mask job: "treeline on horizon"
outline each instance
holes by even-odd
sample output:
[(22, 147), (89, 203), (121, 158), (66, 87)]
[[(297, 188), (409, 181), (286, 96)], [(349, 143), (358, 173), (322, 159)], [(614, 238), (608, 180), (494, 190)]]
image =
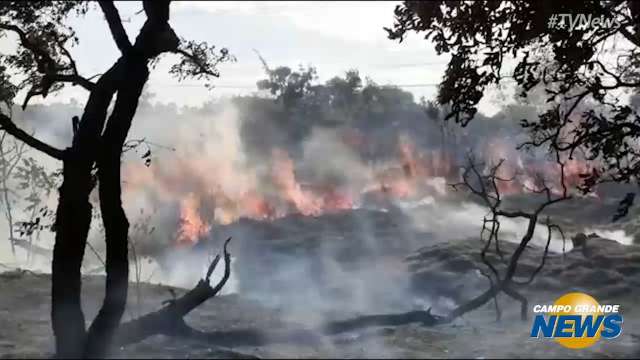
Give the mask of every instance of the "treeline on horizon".
[[(283, 65), (272, 70), (265, 66), (265, 78), (256, 82), (256, 92), (249, 95), (237, 95), (227, 99), (215, 98), (215, 88), (212, 99), (198, 107), (152, 102), (153, 86), (147, 89), (140, 100), (137, 118), (160, 118), (155, 122), (164, 120), (177, 121), (192, 114), (217, 113), (229, 102), (236, 106), (242, 119), (241, 137), (248, 156), (259, 158), (275, 147), (284, 149), (294, 156), (300, 153), (302, 142), (311, 135), (313, 128), (337, 128), (356, 131), (351, 133), (366, 139), (373, 146), (365, 147), (360, 155), (364, 158), (383, 158), (395, 154), (399, 134), (408, 134), (415, 145), (422, 149), (445, 148), (459, 156), (477, 146), (478, 141), (499, 136), (514, 142), (516, 136), (522, 136), (523, 132), (518, 125), (520, 118), (535, 115), (535, 107), (527, 105), (509, 105), (493, 116), (478, 115), (478, 120), (464, 128), (443, 120), (447, 109), (430, 100), (416, 99), (412, 93), (393, 85), (379, 85), (369, 78), (362, 79), (358, 70), (349, 70), (322, 83), (318, 81), (316, 68), (300, 66), (296, 71)], [(80, 103), (73, 101), (69, 103), (34, 104), (24, 112), (17, 110), (13, 113), (19, 122), (23, 122), (34, 129), (39, 135), (55, 144), (67, 144), (71, 139), (70, 118), (83, 112)], [(146, 139), (153, 141), (153, 134)], [(133, 126), (135, 131), (138, 120)]]

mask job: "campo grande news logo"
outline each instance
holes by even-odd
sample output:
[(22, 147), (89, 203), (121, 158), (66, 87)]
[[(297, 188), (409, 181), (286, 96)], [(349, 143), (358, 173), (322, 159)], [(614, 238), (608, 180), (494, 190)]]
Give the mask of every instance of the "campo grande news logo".
[(563, 346), (572, 349), (580, 349), (592, 346), (601, 338), (609, 340), (618, 337), (622, 332), (623, 317), (620, 313), (620, 305), (601, 305), (592, 297), (584, 293), (575, 292), (565, 294), (556, 300), (553, 305), (534, 305), (533, 310), (535, 314), (530, 335), (533, 338), (551, 338)]

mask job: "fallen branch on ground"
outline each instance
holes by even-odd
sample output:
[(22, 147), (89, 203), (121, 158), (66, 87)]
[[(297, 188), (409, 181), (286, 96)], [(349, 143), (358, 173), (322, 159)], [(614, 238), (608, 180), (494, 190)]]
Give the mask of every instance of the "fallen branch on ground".
[(397, 314), (372, 315), (360, 316), (352, 319), (341, 321), (335, 321), (327, 323), (324, 327), (323, 331), (327, 334), (335, 334), (362, 329), (364, 328), (378, 326), (395, 326), (404, 325), (412, 323), (421, 323), (426, 326), (432, 326), (442, 322), (445, 319), (431, 313), (430, 307), (427, 311), (413, 311)]
[(227, 249), (228, 244), (231, 238), (228, 238), (224, 244), (223, 251), (225, 266), (223, 277), (213, 288), (210, 284), (210, 278), (220, 259), (220, 255), (217, 256), (210, 265), (204, 279), (200, 280), (194, 288), (179, 298), (166, 301), (167, 305), (159, 310), (122, 324), (118, 329), (116, 336), (116, 344), (122, 346), (139, 342), (151, 336), (160, 334), (171, 336), (187, 336), (195, 331), (185, 323), (184, 318), (186, 315), (209, 299), (217, 295), (229, 279), (231, 269), (230, 267), (231, 259)]

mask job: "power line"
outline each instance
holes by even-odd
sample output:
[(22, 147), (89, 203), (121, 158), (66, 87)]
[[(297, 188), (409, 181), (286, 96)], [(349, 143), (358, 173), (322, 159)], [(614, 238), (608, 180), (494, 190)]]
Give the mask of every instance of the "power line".
[[(383, 86), (393, 86), (403, 88), (411, 88), (432, 87), (436, 87), (440, 85), (440, 83), (412, 83), (408, 84), (377, 84)], [(213, 84), (213, 88), (228, 89), (251, 89), (258, 90), (256, 84), (249, 85), (221, 84)], [(165, 83), (156, 83), (152, 82), (151, 85), (153, 86), (168, 87), (199, 87), (204, 88), (204, 84), (184, 83), (171, 83), (173, 84)], [(515, 82), (511, 76), (502, 76), (508, 79), (503, 79), (502, 82)]]
[[(382, 63), (372, 64), (361, 64), (357, 66), (367, 68), (382, 68), (386, 69), (393, 68), (419, 67), (430, 66), (443, 66), (449, 63), (445, 61), (434, 61), (432, 62), (403, 63), (395, 64)], [(354, 63), (332, 62), (323, 62), (319, 65), (324, 66), (333, 66), (352, 67)], [(237, 64), (233, 66), (240, 67), (249, 67), (253, 68), (255, 66), (249, 63), (240, 64), (242, 65)], [(317, 67), (318, 65), (310, 62), (311, 66)], [(302, 62), (306, 64), (309, 62)]]
[[(373, 67), (396, 68), (428, 66), (433, 66), (446, 65), (448, 62), (419, 62), (421, 63), (387, 64), (374, 64)], [(223, 84), (214, 84), (212, 87), (222, 89), (253, 89), (257, 90), (255, 84), (247, 85)], [(419, 83), (415, 84), (388, 84), (391, 86), (410, 88), (429, 87), (434, 87), (439, 85), (439, 83)], [(191, 84), (187, 83), (179, 84), (157, 83), (152, 83), (153, 86), (170, 87), (204, 87), (204, 84)]]
[[(256, 85), (245, 85), (217, 84), (213, 84), (213, 88), (217, 88), (240, 89), (253, 89), (258, 90)], [(414, 84), (396, 84), (380, 85), (383, 86), (409, 87), (429, 87), (438, 86), (440, 83), (418, 83)], [(151, 83), (150, 86), (173, 87), (199, 87), (204, 88), (204, 84), (178, 84), (156, 83)]]
[(446, 65), (449, 63), (447, 62), (425, 62), (421, 63), (415, 63), (395, 64), (391, 65), (385, 64), (379, 64), (373, 65), (373, 67), (386, 68), (394, 68), (411, 67), (432, 66), (437, 66)]
[[(158, 83), (150, 82), (150, 86), (173, 87), (196, 87), (205, 88), (204, 84), (176, 84)], [(241, 85), (213, 84), (213, 88), (221, 88), (242, 89), (257, 89), (255, 85)]]

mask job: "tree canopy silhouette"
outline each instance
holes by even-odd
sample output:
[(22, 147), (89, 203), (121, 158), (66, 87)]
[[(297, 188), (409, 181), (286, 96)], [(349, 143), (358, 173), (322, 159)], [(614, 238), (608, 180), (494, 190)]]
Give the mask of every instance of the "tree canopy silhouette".
[[(8, 1), (0, 3), (0, 36), (10, 35), (17, 37), (17, 52), (10, 54), (0, 54), (0, 99), (3, 106), (0, 116), (1, 129), (36, 149), (63, 162), (63, 182), (59, 189), (59, 197), (54, 228), (56, 232), (52, 266), (52, 322), (58, 358), (101, 357), (106, 355), (126, 305), (129, 267), (127, 253), (129, 224), (121, 202), (121, 185), (120, 162), (123, 149), (142, 91), (149, 74), (149, 64), (157, 60), (159, 55), (169, 52), (177, 54), (180, 58), (169, 71), (181, 80), (185, 78), (218, 78), (217, 64), (234, 59), (225, 48), (219, 50), (207, 44), (180, 39), (170, 25), (170, 0), (141, 1), (146, 20), (133, 43), (125, 31), (117, 9), (112, 1), (84, 2), (43, 1), (39, 2)], [(90, 93), (82, 115), (72, 120), (73, 140), (67, 149), (58, 149), (41, 141), (18, 127), (12, 120), (11, 114), (13, 101), (20, 90), (26, 91), (22, 109), (36, 96), (44, 97), (70, 84), (80, 86)], [(88, 196), (97, 182), (107, 250), (106, 267), (107, 276), (105, 298), (99, 313), (87, 331), (81, 305), (81, 266), (91, 221), (92, 208)], [(97, 4), (105, 17), (110, 32), (121, 55), (117, 61), (102, 74), (90, 78), (80, 74), (69, 48), (80, 41), (76, 33), (65, 21), (70, 17), (83, 15)], [(109, 104), (115, 95), (115, 105), (107, 117)], [(18, 82), (13, 84), (9, 71), (17, 75)]]
[[(597, 162), (591, 173), (584, 175), (583, 192), (604, 181), (637, 182), (640, 171), (640, 151), (636, 140), (640, 134), (640, 117), (633, 101), (625, 103), (625, 93), (636, 97), (640, 79), (640, 3), (632, 1), (592, 1), (570, 2), (545, 0), (541, 1), (476, 1), (470, 2), (432, 1), (428, 2), (406, 1), (395, 8), (395, 22), (391, 28), (386, 28), (389, 38), (402, 41), (408, 33), (419, 33), (434, 44), (438, 54), (451, 54), (450, 60), (439, 88), (437, 101), (451, 106), (446, 118), (465, 126), (474, 119), (480, 102), (489, 87), (509, 81), (515, 81), (520, 99), (542, 93), (546, 98), (546, 108), (534, 119), (518, 119), (531, 136), (521, 147), (544, 147), (553, 152), (559, 152), (569, 158), (579, 155)], [(571, 14), (574, 20), (582, 16), (602, 19), (598, 22), (571, 28), (568, 23), (561, 23), (561, 14)], [(551, 24), (550, 19), (556, 15), (557, 24)]]
[(262, 57), (266, 78), (257, 82), (257, 88), (268, 93), (271, 98), (266, 99), (262, 96), (244, 96), (233, 99), (241, 110), (244, 121), (242, 130), (250, 153), (258, 157), (268, 152), (268, 148), (274, 145), (287, 149), (294, 154), (300, 153), (298, 146), (310, 135), (313, 128), (345, 128), (356, 129), (369, 139), (384, 133), (384, 137), (391, 147), (378, 146), (375, 150), (376, 154), (360, 154), (365, 157), (393, 153), (398, 132), (403, 130), (418, 131), (426, 143), (434, 144), (439, 138), (432, 136), (424, 119), (425, 112), (434, 118), (439, 116), (439, 109), (433, 104), (429, 110), (426, 102), (416, 102), (412, 94), (396, 86), (390, 85), (380, 85), (368, 78), (363, 79), (357, 69), (351, 69), (339, 75), (334, 76), (323, 82), (318, 81), (316, 68), (312, 66), (305, 67), (301, 66), (296, 70), (285, 66), (269, 67)]

